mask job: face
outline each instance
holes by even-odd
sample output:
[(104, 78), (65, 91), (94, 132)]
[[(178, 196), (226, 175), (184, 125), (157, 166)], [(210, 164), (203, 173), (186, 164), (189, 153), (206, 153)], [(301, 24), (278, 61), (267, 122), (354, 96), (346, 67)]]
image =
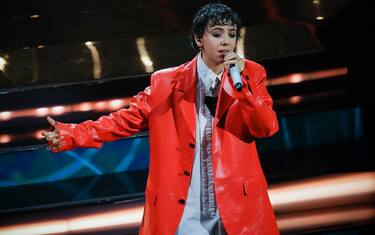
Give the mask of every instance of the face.
[(228, 52), (234, 51), (236, 45), (237, 39), (236, 29), (237, 29), (236, 25), (215, 25), (211, 26), (208, 26), (205, 31), (202, 38), (194, 37), (197, 44), (201, 49), (202, 54), (202, 58), (208, 67), (212, 68), (212, 66), (217, 67), (218, 65), (222, 65), (224, 58), (225, 54)]

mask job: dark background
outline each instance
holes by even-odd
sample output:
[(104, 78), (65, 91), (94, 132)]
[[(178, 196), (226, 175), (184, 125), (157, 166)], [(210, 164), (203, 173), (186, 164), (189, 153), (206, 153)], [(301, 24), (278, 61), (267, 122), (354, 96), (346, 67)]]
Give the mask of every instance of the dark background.
[[(147, 171), (147, 167), (116, 172), (114, 166), (107, 168), (105, 161), (95, 161), (101, 157), (111, 158), (111, 153), (123, 142), (108, 144), (107, 152), (102, 152), (91, 158), (70, 159), (77, 164), (85, 165), (81, 161), (88, 161), (96, 167), (108, 169), (104, 175), (94, 171), (77, 177), (41, 181), (36, 183), (31, 179), (46, 173), (57, 160), (41, 162), (40, 157), (47, 153), (45, 141), (35, 137), (35, 132), (49, 128), (46, 117), (26, 114), (8, 118), (2, 118), (9, 114), (43, 107), (66, 106), (81, 103), (131, 97), (148, 85), (152, 71), (181, 64), (193, 58), (195, 54), (189, 43), (190, 24), (193, 13), (206, 1), (154, 0), (132, 1), (109, 0), (105, 1), (93, 0), (87, 1), (5, 0), (0, 2), (0, 56), (6, 63), (0, 71), (0, 182), (11, 181), (14, 185), (0, 188), (4, 215), (45, 208), (53, 208), (97, 202), (103, 198), (113, 201), (118, 199), (142, 197)], [(222, 1), (238, 12), (243, 21), (242, 45), (244, 56), (263, 65), (267, 71), (269, 84), (268, 89), (274, 100), (274, 107), (278, 114), (280, 130), (274, 137), (258, 141), (261, 162), (269, 184), (313, 176), (344, 172), (374, 171), (371, 149), (374, 117), (371, 111), (373, 102), (371, 85), (372, 71), (373, 37), (370, 32), (373, 28), (372, 11), (368, 1), (351, 0), (257, 0), (253, 1), (237, 0), (233, 1)], [(347, 73), (294, 83), (289, 80), (281, 84), (276, 82), (281, 77), (297, 73), (307, 74), (336, 68), (347, 68)], [(61, 122), (78, 122), (89, 119), (95, 119), (109, 111), (90, 110), (66, 112), (52, 117)], [(41, 165), (37, 174), (27, 174), (23, 167), (25, 154), (31, 157), (27, 160)], [(331, 234), (364, 234), (373, 228), (366, 226), (344, 230), (333, 230)], [(139, 45), (142, 41), (152, 63), (152, 70), (147, 69), (141, 59)], [(93, 52), (86, 43), (91, 41), (99, 57), (100, 71), (94, 76)], [(43, 200), (50, 191), (57, 188), (62, 189), (62, 196), (55, 200)], [(38, 201), (20, 203), (22, 195), (31, 192)], [(124, 182), (136, 182), (137, 187), (117, 187), (108, 185), (113, 180), (122, 186)], [(147, 132), (125, 141), (129, 146), (138, 138), (147, 139)], [(130, 150), (121, 149), (120, 156), (126, 156)], [(148, 154), (141, 154), (142, 162), (147, 162)], [(144, 145), (132, 149), (137, 152), (145, 149)], [(90, 191), (80, 198), (84, 189)]]

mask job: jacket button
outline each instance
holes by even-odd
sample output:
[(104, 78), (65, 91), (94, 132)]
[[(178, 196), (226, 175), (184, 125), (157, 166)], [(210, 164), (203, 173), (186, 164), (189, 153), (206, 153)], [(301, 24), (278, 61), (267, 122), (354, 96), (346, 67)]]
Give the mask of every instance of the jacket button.
[(195, 148), (195, 144), (193, 143), (189, 143), (189, 147), (191, 148)]
[(185, 200), (183, 199), (181, 199), (177, 202), (182, 205), (185, 204)]
[(186, 176), (190, 176), (190, 172), (186, 171), (184, 171), (184, 175)]

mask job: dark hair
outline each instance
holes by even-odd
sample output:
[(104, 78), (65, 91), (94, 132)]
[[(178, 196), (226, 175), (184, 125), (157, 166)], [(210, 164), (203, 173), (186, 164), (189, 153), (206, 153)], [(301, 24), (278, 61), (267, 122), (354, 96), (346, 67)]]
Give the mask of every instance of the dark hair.
[(222, 25), (236, 25), (237, 27), (236, 33), (237, 37), (237, 41), (239, 39), (241, 26), (241, 22), (240, 18), (237, 13), (227, 6), (223, 4), (219, 3), (209, 3), (200, 8), (195, 15), (192, 21), (191, 34), (191, 44), (193, 48), (198, 52), (199, 48), (196, 43), (194, 36), (197, 36), (198, 38), (202, 38), (207, 26)]

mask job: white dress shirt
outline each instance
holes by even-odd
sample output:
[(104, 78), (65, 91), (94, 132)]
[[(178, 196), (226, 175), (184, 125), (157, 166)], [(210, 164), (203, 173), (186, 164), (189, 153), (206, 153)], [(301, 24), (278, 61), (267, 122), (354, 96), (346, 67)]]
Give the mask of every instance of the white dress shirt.
[[(200, 165), (201, 155), (200, 157), (201, 149), (201, 144), (203, 136), (203, 132), (207, 120), (203, 114), (202, 116), (201, 107), (198, 107), (201, 102), (197, 99), (201, 99), (198, 94), (200, 82), (197, 82), (196, 97), (197, 110), (196, 117), (196, 137), (195, 154), (191, 179), (184, 211), (179, 225), (175, 235), (214, 235), (220, 221), (220, 216), (217, 209), (214, 217), (210, 218), (203, 218), (201, 214), (201, 200), (200, 189), (201, 180)], [(208, 68), (199, 54), (197, 61), (197, 67), (198, 79), (204, 84), (206, 95), (217, 96), (217, 87), (223, 73), (223, 71), (218, 75)], [(214, 94), (212, 94), (212, 90), (214, 90)]]

